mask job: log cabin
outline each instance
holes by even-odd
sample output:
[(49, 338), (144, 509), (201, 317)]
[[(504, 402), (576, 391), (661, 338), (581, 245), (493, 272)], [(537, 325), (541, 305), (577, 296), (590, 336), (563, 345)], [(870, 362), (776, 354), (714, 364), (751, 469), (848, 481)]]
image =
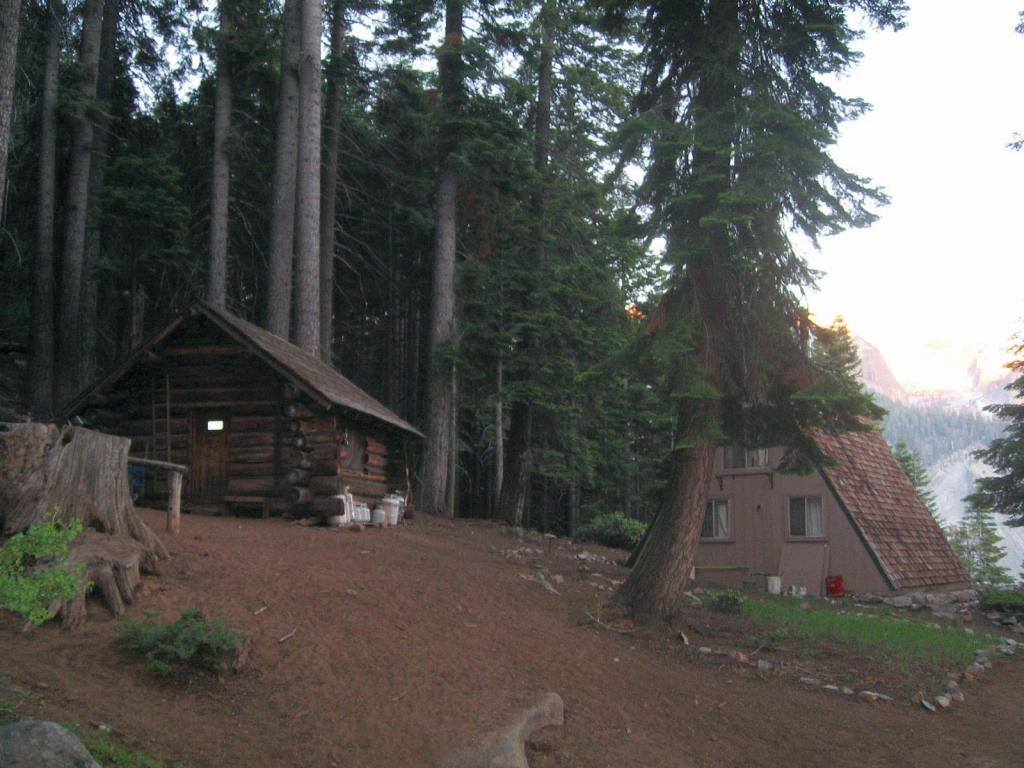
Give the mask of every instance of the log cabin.
[[(326, 516), (342, 514), (339, 495), (348, 490), (356, 501), (372, 506), (393, 490), (408, 496), (409, 484), (407, 453), (411, 443), (424, 435), (327, 364), (285, 340), (218, 307), (201, 301), (149, 338), (72, 402), (64, 416), (78, 417), (94, 428), (131, 438), (131, 455), (187, 465), (184, 510), (211, 513), (257, 508), (262, 514), (287, 513)], [(167, 479), (159, 474), (146, 480), (145, 496), (165, 499)]]

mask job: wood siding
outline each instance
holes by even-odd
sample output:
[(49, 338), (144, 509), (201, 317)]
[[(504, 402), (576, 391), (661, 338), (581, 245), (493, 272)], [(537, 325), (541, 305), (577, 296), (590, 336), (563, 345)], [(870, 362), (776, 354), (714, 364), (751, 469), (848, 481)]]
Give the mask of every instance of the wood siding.
[[(407, 486), (402, 438), (367, 418), (330, 411), (311, 400), (269, 366), (205, 321), (181, 326), (152, 357), (140, 361), (132, 370), (83, 409), (80, 415), (98, 428), (132, 439), (131, 455), (169, 461), (190, 466), (193, 503), (209, 503), (218, 494), (198, 490), (218, 481), (218, 461), (226, 462), (226, 476), (221, 495), (227, 503), (272, 501), (278, 508), (330, 513), (337, 503), (331, 499), (347, 485), (357, 500), (372, 505), (391, 490)], [(221, 441), (227, 456), (222, 459), (215, 439), (212, 448), (197, 441), (196, 429), (206, 426), (205, 418), (225, 420)], [(147, 481), (147, 497), (158, 501), (167, 498), (167, 477), (161, 472)]]
[[(783, 546), (800, 558), (801, 548), (806, 548), (806, 560), (814, 559), (823, 542), (827, 543), (826, 575), (842, 575), (847, 591), (863, 593), (883, 593), (891, 591), (876, 563), (820, 475), (787, 475), (771, 470), (781, 459), (783, 449), (770, 449), (768, 469), (725, 469), (723, 465), (723, 449), (716, 451), (713, 480), (709, 499), (727, 499), (732, 520), (732, 536), (722, 541), (701, 540), (696, 557), (697, 577), (703, 582), (737, 587), (747, 585), (764, 589), (765, 575), (779, 575)], [(823, 538), (801, 539), (789, 537), (789, 498), (814, 496), (822, 498)], [(810, 594), (824, 594), (824, 582), (804, 585)]]

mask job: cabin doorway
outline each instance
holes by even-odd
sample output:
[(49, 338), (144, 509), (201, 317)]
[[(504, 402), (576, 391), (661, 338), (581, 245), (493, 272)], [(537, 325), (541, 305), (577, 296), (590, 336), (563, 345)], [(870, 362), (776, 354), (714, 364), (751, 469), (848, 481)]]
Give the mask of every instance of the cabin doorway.
[(193, 411), (191, 432), (192, 446), (191, 454), (192, 458), (189, 476), (189, 501), (195, 505), (214, 505), (223, 504), (227, 489), (229, 454), (230, 419), (227, 412), (219, 410), (204, 410)]

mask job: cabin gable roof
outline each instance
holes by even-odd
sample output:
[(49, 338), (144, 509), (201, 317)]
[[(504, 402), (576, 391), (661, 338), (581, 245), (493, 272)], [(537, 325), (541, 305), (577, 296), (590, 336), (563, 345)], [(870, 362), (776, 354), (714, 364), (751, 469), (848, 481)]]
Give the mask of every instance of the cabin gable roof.
[(925, 506), (880, 432), (871, 431), (836, 434), (815, 431), (815, 441), (835, 463), (821, 468), (821, 474), (893, 589), (918, 588), (970, 582), (970, 577), (950, 546), (939, 525)]
[(198, 317), (206, 318), (223, 333), (260, 359), (282, 377), (323, 407), (335, 407), (380, 421), (395, 429), (422, 438), (421, 432), (326, 363), (280, 337), (207, 302), (198, 302), (185, 313), (151, 336), (101, 379), (78, 396), (65, 411), (69, 415), (77, 412), (95, 395), (117, 382), (176, 331)]

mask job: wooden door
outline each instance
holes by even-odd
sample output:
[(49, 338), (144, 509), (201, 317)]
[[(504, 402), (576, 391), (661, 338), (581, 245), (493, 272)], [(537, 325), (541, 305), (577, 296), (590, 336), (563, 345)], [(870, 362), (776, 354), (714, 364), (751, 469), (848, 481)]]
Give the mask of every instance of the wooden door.
[(229, 454), (230, 416), (225, 411), (197, 410), (192, 414), (192, 458), (189, 476), (189, 500), (195, 504), (218, 504), (223, 503), (227, 488)]

